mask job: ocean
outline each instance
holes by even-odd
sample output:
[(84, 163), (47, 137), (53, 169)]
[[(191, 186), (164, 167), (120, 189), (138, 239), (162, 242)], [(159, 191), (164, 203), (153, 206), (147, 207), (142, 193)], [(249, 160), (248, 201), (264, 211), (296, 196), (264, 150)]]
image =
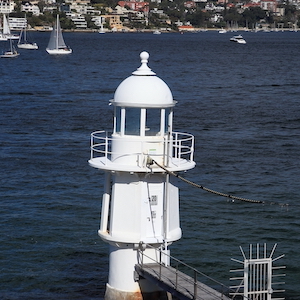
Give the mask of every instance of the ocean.
[[(195, 168), (181, 175), (196, 183), (220, 192), (263, 202), (259, 203), (236, 201), (197, 189), (179, 180), (182, 238), (171, 246), (171, 255), (225, 284), (230, 285), (231, 270), (240, 266), (230, 258), (241, 259), (240, 246), (247, 253), (249, 245), (266, 244), (269, 252), (277, 243), (274, 258), (284, 255), (277, 263), (285, 266), (284, 297), (289, 300), (300, 300), (300, 194), (299, 189), (300, 167), (300, 32), (243, 32), (247, 45), (228, 42), (235, 33), (220, 34), (216, 31), (180, 34), (122, 33), (107, 34), (89, 33), (64, 33), (66, 43), (74, 50), (71, 55), (60, 57), (49, 56), (45, 51), (50, 33), (31, 33), (39, 46), (39, 50), (20, 50), (20, 57), (13, 59), (0, 59), (1, 100), (0, 105), (1, 204), (0, 267), (0, 300), (25, 299), (103, 299), (108, 275), (108, 246), (96, 235), (99, 227), (104, 175), (88, 165), (90, 153), (90, 133), (97, 130), (112, 130), (112, 112), (109, 102), (119, 84), (140, 66), (140, 52), (148, 51), (150, 56), (148, 65), (170, 88), (177, 103), (174, 115), (174, 130), (191, 133), (195, 136)], [(6, 45), (1, 41), (0, 50)]]

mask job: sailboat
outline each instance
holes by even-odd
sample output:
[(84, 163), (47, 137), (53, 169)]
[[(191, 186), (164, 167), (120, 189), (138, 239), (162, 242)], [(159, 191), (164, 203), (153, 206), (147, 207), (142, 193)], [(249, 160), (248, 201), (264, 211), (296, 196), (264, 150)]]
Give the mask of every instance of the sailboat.
[(51, 33), (50, 39), (47, 47), (46, 50), (49, 54), (55, 55), (58, 54), (58, 55), (63, 54), (68, 54), (72, 53), (72, 49), (68, 48), (65, 43), (62, 35), (62, 31), (60, 25), (59, 19), (59, 15), (57, 15), (57, 19), (53, 29)]
[(14, 34), (11, 34), (10, 27), (9, 29), (9, 24), (7, 18), (5, 14), (3, 14), (3, 18), (2, 33), (0, 35), (0, 41), (5, 41), (9, 39), (19, 39), (19, 36)]
[[(21, 32), (17, 46), (18, 48), (25, 49), (38, 49), (38, 45), (34, 42), (32, 43), (27, 40), (27, 32), (26, 27), (22, 29)], [(26, 23), (27, 25), (27, 22)]]
[(97, 32), (100, 34), (105, 34), (104, 27), (103, 29), (103, 25), (101, 22), (100, 30)]
[(1, 58), (11, 58), (19, 56), (19, 54), (15, 48), (13, 44), (13, 43), (12, 39), (9, 39), (10, 48), (7, 52), (6, 50), (2, 55), (0, 55)]

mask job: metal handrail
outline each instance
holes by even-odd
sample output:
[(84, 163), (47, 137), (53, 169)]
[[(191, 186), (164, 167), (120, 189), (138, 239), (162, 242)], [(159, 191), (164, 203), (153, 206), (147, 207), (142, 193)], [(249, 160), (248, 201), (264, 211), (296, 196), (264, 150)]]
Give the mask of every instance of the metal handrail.
[[(152, 247), (151, 245), (147, 244), (146, 247), (156, 249), (154, 250), (159, 251), (159, 261), (155, 260), (154, 258), (150, 257), (143, 252), (144, 246), (143, 249), (138, 249), (138, 251), (141, 256), (140, 264), (142, 268), (144, 264), (144, 256), (151, 260), (156, 264), (159, 264), (159, 277), (160, 281), (163, 276), (162, 269), (167, 267), (162, 261), (162, 254), (168, 257), (177, 263), (173, 266), (175, 275), (175, 287), (176, 291), (180, 287), (178, 277), (194, 285), (193, 299), (197, 299), (198, 277), (201, 276), (213, 283), (215, 285), (217, 285), (221, 288), (217, 291), (221, 293), (221, 298), (215, 295), (216, 299), (223, 299), (224, 295), (229, 293), (231, 289), (222, 283), (201, 272), (193, 267), (168, 254), (164, 252), (159, 248)], [(180, 276), (179, 266), (183, 266), (193, 272), (192, 282), (184, 277)], [(198, 287), (201, 288), (208, 293), (210, 293), (204, 287)]]
[[(184, 159), (189, 161), (193, 161), (194, 143), (194, 136), (190, 134), (186, 133), (178, 132), (172, 132), (170, 139), (164, 139), (163, 141), (159, 138), (151, 140), (147, 139), (147, 136), (145, 140), (136, 138), (132, 138), (132, 136), (128, 139), (128, 143), (140, 143), (141, 146), (140, 149), (143, 149), (143, 144), (148, 144), (160, 142), (164, 143), (166, 146), (169, 142), (172, 150), (169, 154), (165, 150), (169, 148), (165, 146), (163, 151), (164, 153), (151, 154), (151, 156), (163, 156), (170, 155), (171, 158)], [(108, 159), (112, 156), (124, 156), (141, 155), (146, 154), (141, 152), (133, 153), (123, 153), (113, 152), (111, 148), (114, 137), (108, 135), (108, 131), (96, 131), (91, 134), (91, 159), (98, 157), (104, 157)]]

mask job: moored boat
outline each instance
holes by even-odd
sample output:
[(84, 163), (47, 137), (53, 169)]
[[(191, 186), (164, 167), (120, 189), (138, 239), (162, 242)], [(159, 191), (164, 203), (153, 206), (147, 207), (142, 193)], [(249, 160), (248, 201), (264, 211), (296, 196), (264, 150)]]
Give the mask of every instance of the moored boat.
[(9, 25), (7, 18), (5, 14), (3, 14), (3, 18), (2, 31), (0, 34), (0, 41), (5, 41), (11, 39), (15, 40), (19, 39), (19, 35), (13, 34), (11, 33)]
[(227, 30), (223, 28), (217, 32), (222, 34), (223, 33), (227, 33)]
[(51, 33), (50, 39), (47, 47), (46, 50), (48, 53), (49, 54), (53, 55), (70, 54), (72, 53), (72, 49), (66, 46), (65, 42), (63, 38), (62, 32), (59, 20), (59, 15), (57, 15), (57, 19), (52, 32)]
[(34, 50), (38, 49), (38, 47), (37, 43), (33, 42), (29, 42), (27, 39), (27, 32), (26, 28), (23, 28), (20, 34), (20, 37), (18, 42), (17, 47), (21, 49), (29, 49)]
[(158, 29), (154, 31), (153, 34), (159, 35), (160, 33), (161, 35), (161, 31), (159, 31)]
[(2, 52), (4, 53), (0, 55), (1, 58), (13, 58), (19, 56), (19, 54), (15, 48), (11, 39), (9, 40), (10, 48), (10, 49), (6, 51)]

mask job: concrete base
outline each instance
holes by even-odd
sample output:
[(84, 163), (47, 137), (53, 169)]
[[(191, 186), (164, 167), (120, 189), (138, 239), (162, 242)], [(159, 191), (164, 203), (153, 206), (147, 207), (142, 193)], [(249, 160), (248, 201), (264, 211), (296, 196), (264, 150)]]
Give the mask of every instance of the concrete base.
[(172, 296), (168, 293), (165, 291), (159, 291), (144, 293), (140, 291), (132, 292), (123, 291), (117, 290), (113, 288), (108, 284), (107, 283), (106, 290), (104, 300), (172, 300)]

